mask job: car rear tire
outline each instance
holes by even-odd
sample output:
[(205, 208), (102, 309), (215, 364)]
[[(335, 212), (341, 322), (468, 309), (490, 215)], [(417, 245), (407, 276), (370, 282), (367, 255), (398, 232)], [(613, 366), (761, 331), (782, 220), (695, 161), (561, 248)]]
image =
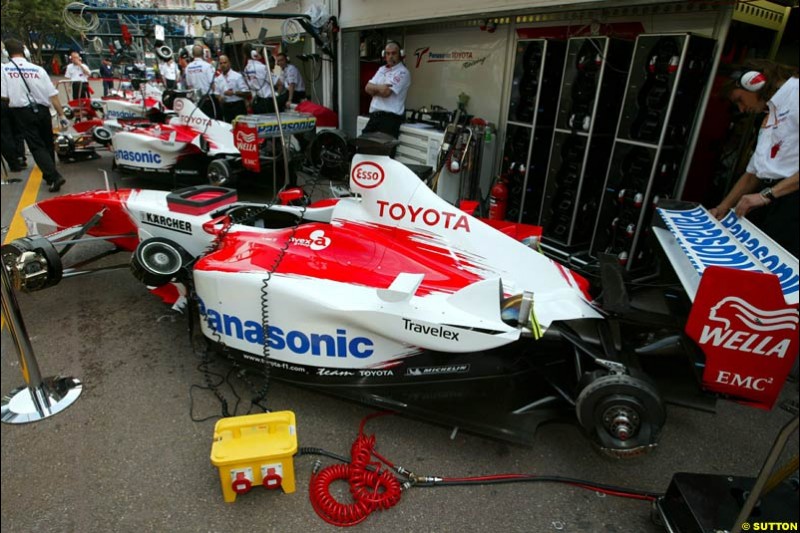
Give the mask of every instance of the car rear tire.
[(576, 413), (581, 426), (602, 453), (617, 458), (624, 458), (642, 454), (652, 450), (657, 443), (660, 432), (666, 419), (666, 413), (664, 404), (655, 386), (645, 379), (623, 374), (607, 374), (592, 379), (581, 391), (576, 402)]
[(216, 159), (211, 161), (207, 170), (207, 180), (210, 185), (222, 187), (230, 187), (235, 181), (235, 177), (230, 162), (225, 159)]
[(148, 286), (158, 287), (167, 284), (173, 279), (179, 276), (181, 270), (189, 260), (190, 256), (180, 245), (168, 239), (155, 237), (140, 242), (131, 257), (131, 270), (135, 277)]

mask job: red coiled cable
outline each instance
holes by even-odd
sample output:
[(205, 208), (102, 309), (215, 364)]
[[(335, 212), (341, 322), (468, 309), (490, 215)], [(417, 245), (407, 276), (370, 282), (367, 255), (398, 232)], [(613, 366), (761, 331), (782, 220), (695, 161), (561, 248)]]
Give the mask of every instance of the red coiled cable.
[[(355, 525), (363, 521), (376, 509), (385, 510), (397, 504), (401, 496), (401, 483), (389, 470), (383, 469), (381, 462), (392, 468), (392, 464), (374, 451), (375, 441), (374, 435), (368, 437), (363, 434), (364, 423), (371, 418), (390, 413), (379, 413), (363, 418), (358, 436), (351, 447), (351, 463), (347, 465), (331, 465), (312, 475), (309, 495), (313, 508), (322, 519), (331, 524), (342, 527)], [(330, 493), (330, 484), (338, 480), (347, 480), (354, 503), (344, 504), (336, 500)], [(372, 461), (373, 455), (380, 460)]]

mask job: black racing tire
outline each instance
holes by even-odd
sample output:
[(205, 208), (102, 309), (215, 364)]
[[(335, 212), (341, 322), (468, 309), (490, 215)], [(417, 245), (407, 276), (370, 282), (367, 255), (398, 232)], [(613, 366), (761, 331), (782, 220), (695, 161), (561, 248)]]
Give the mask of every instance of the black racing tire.
[(155, 48), (155, 53), (161, 61), (166, 61), (172, 58), (174, 54), (172, 48), (166, 45), (162, 45)]
[(231, 187), (235, 182), (235, 176), (230, 162), (225, 159), (215, 159), (210, 162), (206, 174), (208, 184), (213, 186), (222, 187)]
[(168, 239), (155, 237), (140, 242), (131, 257), (131, 271), (135, 277), (148, 286), (158, 287), (167, 284), (173, 279), (180, 276), (181, 271), (189, 260), (189, 255), (180, 245)]
[(102, 145), (106, 145), (110, 144), (113, 136), (113, 134), (109, 129), (102, 126), (97, 126), (92, 129), (92, 138), (97, 142)]
[(646, 379), (623, 374), (606, 374), (591, 380), (581, 391), (576, 402), (576, 412), (579, 423), (590, 439), (604, 454), (619, 458), (623, 458), (642, 454), (654, 449), (666, 419), (666, 412), (663, 400), (654, 385)]
[(69, 106), (62, 106), (62, 110), (64, 114), (65, 118), (69, 119), (67, 120), (72, 120), (74, 117), (74, 110)]

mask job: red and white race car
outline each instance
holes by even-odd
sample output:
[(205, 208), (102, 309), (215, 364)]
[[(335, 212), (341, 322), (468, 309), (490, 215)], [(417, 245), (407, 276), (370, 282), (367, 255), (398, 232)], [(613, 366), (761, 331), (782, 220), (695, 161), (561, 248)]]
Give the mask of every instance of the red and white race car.
[[(602, 263), (603, 297), (599, 302), (585, 278), (536, 251), (540, 228), (512, 223), (487, 223), (455, 208), (436, 195), (404, 165), (387, 157), (357, 154), (351, 164), (350, 187), (355, 196), (301, 206), (237, 202), (235, 190), (203, 186), (174, 192), (143, 190), (94, 191), (47, 199), (23, 211), (31, 235), (3, 247), (2, 259), (17, 289), (34, 290), (56, 284), (66, 272), (52, 242), (90, 235), (132, 253), (131, 268), (135, 276), (170, 303), (194, 302), (204, 336), (224, 354), (259, 368), (270, 367), (273, 376), (289, 382), (502, 439), (529, 442), (539, 423), (572, 413), (591, 440), (603, 451), (619, 457), (653, 449), (666, 418), (667, 372), (682, 371), (696, 393), (681, 392), (683, 404), (696, 395), (716, 399), (709, 391), (765, 408), (771, 408), (798, 352), (798, 263), (757, 230), (734, 216), (719, 223), (702, 208), (676, 205), (659, 207), (657, 234), (685, 289), (666, 290), (662, 284), (624, 287), (616, 262)], [(154, 148), (136, 152), (151, 157), (164, 153)]]
[(73, 121), (71, 127), (68, 131), (56, 134), (54, 142), (57, 155), (61, 161), (72, 162), (98, 158), (97, 149), (107, 149), (111, 142), (113, 134), (127, 126), (134, 126), (149, 122), (163, 121), (163, 108), (160, 91), (156, 93), (141, 91), (137, 93), (130, 93), (126, 96), (116, 95), (96, 99), (83, 98), (69, 101), (64, 108), (65, 116)]
[(164, 123), (141, 124), (116, 131), (111, 138), (111, 144), (114, 155), (115, 167), (124, 173), (146, 173), (191, 181), (207, 178), (211, 184), (226, 183), (232, 179), (242, 156), (235, 144), (231, 124), (208, 118), (189, 98), (179, 97), (174, 99), (172, 111)]

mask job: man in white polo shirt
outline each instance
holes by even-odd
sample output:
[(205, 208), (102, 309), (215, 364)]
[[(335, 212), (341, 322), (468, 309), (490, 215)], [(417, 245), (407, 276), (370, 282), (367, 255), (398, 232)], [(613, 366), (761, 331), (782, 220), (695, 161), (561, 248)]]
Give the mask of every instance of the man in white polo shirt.
[(71, 62), (67, 67), (65, 73), (65, 78), (72, 81), (72, 95), (73, 99), (84, 98), (89, 98), (88, 85), (88, 80), (90, 73), (89, 67), (83, 63), (79, 53), (77, 51), (73, 51), (70, 56)]
[(221, 55), (219, 58), (219, 67), (222, 73), (215, 79), (215, 89), (220, 97), (222, 102), (223, 121), (231, 123), (235, 117), (246, 114), (247, 111), (245, 99), (250, 93), (242, 75), (231, 68), (231, 63), (227, 55)]
[[(275, 109), (272, 94), (272, 86), (279, 92), (280, 79), (272, 73), (272, 69), (274, 60), (273, 56), (269, 53), (268, 63), (270, 63), (269, 68), (262, 62), (264, 59), (260, 51), (250, 43), (246, 43), (243, 49), (248, 61), (243, 72), (245, 82), (251, 92), (253, 97), (252, 104), (252, 113), (257, 114), (274, 113)], [(272, 85), (267, 77), (268, 75), (272, 76)]]
[(27, 61), (24, 57), (24, 47), (18, 39), (9, 38), (4, 43), (11, 60), (1, 66), (0, 96), (7, 104), (27, 143), (33, 157), (42, 174), (43, 180), (48, 183), (50, 192), (58, 192), (65, 181), (57, 169), (55, 163), (53, 133), (50, 111), (52, 106), (60, 118), (60, 124), (62, 131), (70, 124), (66, 119), (58, 97), (58, 92), (52, 83), (46, 71), (41, 67)]
[(279, 53), (276, 57), (277, 65), (282, 69), (280, 78), (282, 83), (288, 94), (288, 102), (293, 103), (299, 103), (306, 98), (306, 91), (303, 78), (297, 67), (289, 62), (288, 56), (284, 53)]
[(369, 108), (370, 114), (369, 120), (362, 133), (379, 132), (387, 133), (395, 138), (399, 137), (399, 131), (405, 115), (405, 102), (410, 84), (410, 73), (402, 62), (402, 51), (399, 44), (393, 41), (388, 41), (384, 49), (384, 58), (387, 64), (382, 66), (367, 84), (364, 90), (373, 97)]
[(177, 85), (178, 71), (178, 65), (175, 63), (174, 58), (170, 57), (166, 62), (162, 62), (159, 66), (159, 71), (163, 79), (164, 83), (166, 89), (176, 89)]
[(198, 106), (202, 112), (212, 119), (218, 118), (217, 107), (213, 91), (215, 74), (215, 70), (204, 58), (204, 48), (199, 45), (194, 45), (192, 51), (193, 61), (188, 64), (185, 70), (185, 77), (187, 88), (197, 92), (198, 100)]

